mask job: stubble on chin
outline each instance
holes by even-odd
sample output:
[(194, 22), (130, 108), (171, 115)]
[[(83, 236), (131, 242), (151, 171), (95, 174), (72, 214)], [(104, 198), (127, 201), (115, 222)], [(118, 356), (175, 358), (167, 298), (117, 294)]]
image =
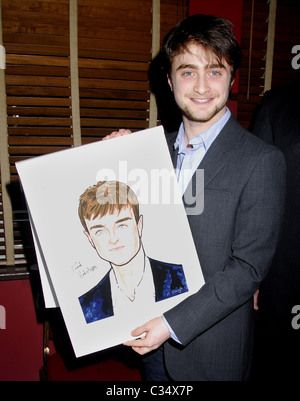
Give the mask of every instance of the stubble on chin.
[(202, 112), (197, 115), (197, 112), (193, 112), (190, 107), (189, 108), (186, 104), (183, 108), (179, 107), (182, 113), (185, 118), (192, 122), (206, 123), (212, 120), (219, 112), (220, 114), (220, 118), (219, 116), (220, 119), (225, 112), (226, 108), (226, 107), (229, 97), (229, 91), (226, 101), (222, 104), (218, 106), (217, 104), (214, 109)]
[(181, 110), (183, 115), (190, 121), (193, 122), (205, 123), (211, 121), (223, 108), (225, 111), (224, 106), (223, 106), (219, 108), (217, 107), (213, 110), (212, 111), (207, 113), (208, 114), (203, 114), (199, 116), (196, 115), (196, 113), (193, 113), (187, 108)]

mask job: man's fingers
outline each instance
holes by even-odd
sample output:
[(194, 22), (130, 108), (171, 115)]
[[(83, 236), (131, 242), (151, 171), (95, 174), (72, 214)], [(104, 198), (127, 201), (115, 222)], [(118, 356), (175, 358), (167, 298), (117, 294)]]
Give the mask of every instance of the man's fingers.
[(146, 346), (145, 342), (146, 340), (146, 331), (144, 326), (140, 326), (132, 331), (131, 334), (134, 337), (140, 337), (126, 342), (125, 341), (124, 345), (133, 347), (133, 346), (137, 347), (142, 346)]
[(143, 355), (157, 348), (156, 344), (151, 342), (151, 340), (145, 336), (145, 337), (125, 342), (124, 345), (127, 346), (132, 347), (132, 349), (136, 352), (141, 355)]
[(127, 346), (135, 348), (140, 347), (144, 347), (146, 346), (145, 342), (145, 338), (141, 339), (136, 339), (125, 342), (124, 345)]
[(145, 347), (132, 347), (133, 350), (140, 355), (144, 355), (149, 352), (150, 352), (149, 348)]
[(259, 290), (257, 290), (254, 295), (254, 310), (259, 310), (258, 302)]
[(145, 325), (141, 325), (143, 326), (140, 326), (134, 329), (131, 333), (132, 336), (134, 337), (138, 337), (144, 335), (142, 334), (146, 334), (147, 328), (146, 329)]
[(124, 343), (124, 345), (132, 347), (134, 350), (140, 354), (144, 354), (151, 351), (156, 349), (164, 343), (171, 335), (167, 327), (164, 322), (162, 317), (157, 317), (137, 328), (132, 331), (131, 335), (135, 337), (142, 337), (135, 340), (131, 340)]
[(110, 134), (105, 136), (105, 137), (102, 138), (102, 140), (105, 140), (114, 138), (126, 135), (131, 134), (131, 131), (127, 129), (121, 129), (117, 131), (114, 131)]

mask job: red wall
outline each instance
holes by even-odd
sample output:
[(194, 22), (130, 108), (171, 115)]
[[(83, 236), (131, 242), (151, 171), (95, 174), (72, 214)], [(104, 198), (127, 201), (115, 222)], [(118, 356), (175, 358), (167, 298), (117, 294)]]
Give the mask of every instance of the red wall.
[(18, 280), (14, 281), (0, 281), (0, 305), (4, 306), (6, 313), (6, 329), (0, 329), (0, 381), (35, 381), (39, 380), (39, 371), (43, 362), (43, 331), (42, 324), (37, 322), (36, 315), (30, 282), (29, 280)]
[(190, 7), (189, 5), (190, 12), (190, 16), (198, 13), (209, 14), (228, 19), (235, 27), (234, 32), (236, 37), (238, 41), (240, 41), (241, 35), (242, 16), (243, 0), (229, 0), (231, 1), (217, 0), (212, 1), (210, 0), (190, 0)]
[[(210, 14), (228, 19), (234, 26), (234, 33), (239, 43), (240, 43), (241, 35), (242, 18), (243, 0), (230, 0), (232, 1), (216, 0), (213, 1), (209, 0), (190, 0), (190, 4), (189, 6), (190, 12), (190, 16), (198, 13)], [(228, 106), (235, 115), (237, 114), (237, 101), (229, 101)], [(237, 75), (232, 91), (233, 95), (238, 92), (238, 75)]]

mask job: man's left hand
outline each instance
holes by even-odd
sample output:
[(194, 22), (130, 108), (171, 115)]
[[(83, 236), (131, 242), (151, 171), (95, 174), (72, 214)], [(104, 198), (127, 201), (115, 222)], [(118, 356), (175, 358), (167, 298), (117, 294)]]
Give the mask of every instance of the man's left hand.
[(259, 290), (257, 290), (254, 295), (254, 310), (259, 310), (258, 302)]
[(141, 355), (145, 354), (160, 347), (163, 343), (171, 337), (170, 333), (164, 322), (162, 317), (158, 317), (153, 319), (141, 326), (132, 331), (131, 335), (135, 337), (144, 336), (134, 340), (128, 341), (123, 345), (131, 346), (134, 351)]

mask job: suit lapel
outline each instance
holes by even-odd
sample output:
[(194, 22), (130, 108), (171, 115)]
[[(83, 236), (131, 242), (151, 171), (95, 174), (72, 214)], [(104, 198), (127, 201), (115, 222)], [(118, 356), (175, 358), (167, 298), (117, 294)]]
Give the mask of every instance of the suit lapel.
[(166, 137), (167, 142), (169, 149), (170, 155), (173, 163), (174, 169), (176, 169), (178, 152), (178, 149), (174, 149), (174, 145), (178, 132), (172, 132), (174, 133), (167, 134)]
[[(224, 166), (230, 156), (231, 151), (237, 147), (239, 142), (240, 134), (239, 136), (240, 127), (232, 114), (229, 120), (219, 134), (208, 150), (203, 159), (197, 169), (204, 169), (204, 187), (206, 187), (216, 175)], [(192, 178), (192, 179), (187, 188), (186, 191), (191, 191), (191, 186), (194, 187), (196, 178), (195, 179), (196, 172)]]
[[(210, 182), (223, 167), (230, 156), (231, 152), (237, 147), (241, 137), (240, 134), (241, 127), (232, 114), (230, 118), (215, 140), (210, 147), (197, 169), (204, 169), (204, 187), (206, 187)], [(177, 136), (177, 132), (171, 134), (167, 134), (167, 140), (174, 167), (175, 169), (176, 167), (178, 151), (174, 149), (174, 144)], [(195, 188), (196, 178), (196, 172), (192, 178), (186, 190), (189, 194), (196, 192), (191, 188)]]

